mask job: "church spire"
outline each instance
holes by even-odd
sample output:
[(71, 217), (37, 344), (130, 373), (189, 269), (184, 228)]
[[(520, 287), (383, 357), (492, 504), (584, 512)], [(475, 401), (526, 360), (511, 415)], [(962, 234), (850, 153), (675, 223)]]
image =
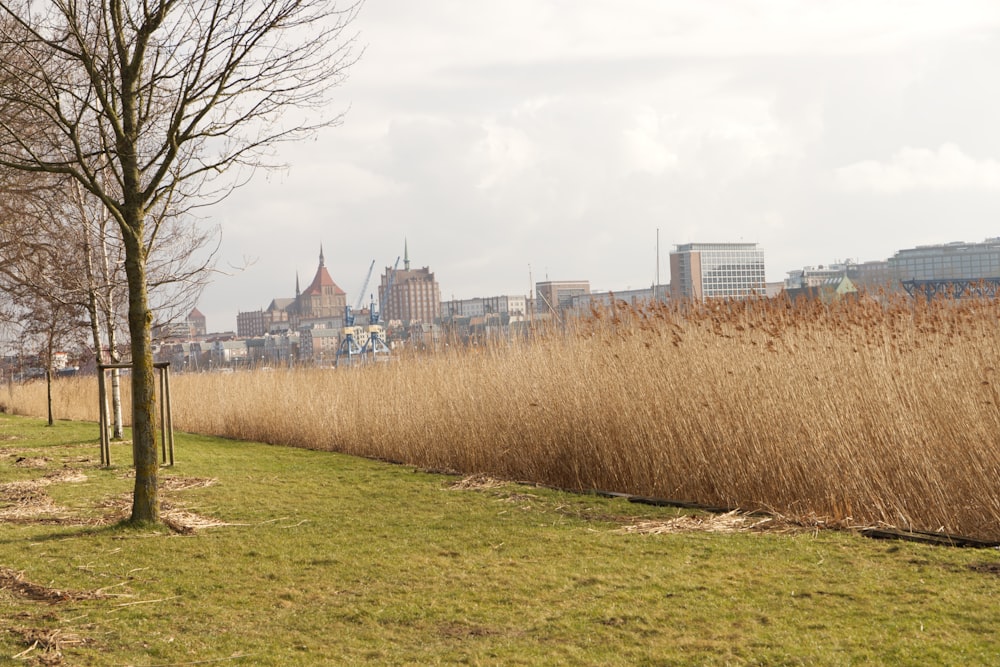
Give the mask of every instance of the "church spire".
[(323, 247), (321, 243), (320, 248), (319, 260), (319, 264), (320, 268), (325, 266), (325, 262), (324, 258)]
[(408, 254), (408, 241), (404, 237), (404, 270), (409, 271), (410, 269), (410, 262)]
[(296, 274), (295, 293), (296, 298), (297, 300), (300, 295), (300, 290), (299, 275), (297, 271), (296, 270)]

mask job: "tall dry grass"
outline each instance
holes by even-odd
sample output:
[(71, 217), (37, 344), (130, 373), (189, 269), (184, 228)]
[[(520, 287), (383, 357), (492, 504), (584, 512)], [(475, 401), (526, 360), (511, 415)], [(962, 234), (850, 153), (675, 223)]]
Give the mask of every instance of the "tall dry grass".
[[(827, 307), (815, 302), (760, 301), (637, 308), (619, 306), (574, 324), (569, 332), (541, 334), (532, 342), (448, 352), (364, 368), (172, 376), (174, 427), (188, 431), (378, 457), (431, 468), (475, 472), (578, 489), (595, 488), (859, 524), (874, 523), (1000, 539), (1000, 376), (1000, 303), (982, 301), (919, 303), (901, 300), (884, 305), (866, 299)], [(63, 380), (56, 385), (56, 415), (74, 419), (96, 419), (96, 380)], [(44, 385), (13, 386), (6, 405), (17, 412), (43, 415)]]

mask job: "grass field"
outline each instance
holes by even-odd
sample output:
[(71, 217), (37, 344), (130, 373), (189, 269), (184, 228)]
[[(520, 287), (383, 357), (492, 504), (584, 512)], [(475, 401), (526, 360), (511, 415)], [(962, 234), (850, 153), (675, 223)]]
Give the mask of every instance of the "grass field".
[(720, 517), (470, 477), (444, 475), (332, 453), (181, 434), (177, 441), (177, 466), (162, 470), (165, 516), (175, 529), (126, 529), (115, 524), (126, 513), (131, 486), (127, 444), (113, 444), (114, 468), (100, 469), (96, 425), (0, 417), (0, 660), (13, 664), (124, 665), (246, 664), (251, 665), (369, 664), (374, 665), (705, 665), (995, 664), (1000, 645), (995, 629), (1000, 607), (1000, 557), (996, 550), (968, 550), (869, 540), (847, 531), (811, 531), (757, 517)]

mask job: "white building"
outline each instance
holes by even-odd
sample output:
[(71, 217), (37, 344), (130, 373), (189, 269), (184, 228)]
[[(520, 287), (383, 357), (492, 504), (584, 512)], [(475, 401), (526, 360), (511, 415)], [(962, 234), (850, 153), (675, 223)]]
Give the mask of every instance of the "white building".
[(670, 255), (671, 287), (671, 298), (699, 300), (714, 298), (744, 298), (754, 295), (764, 296), (766, 292), (764, 253), (756, 243), (690, 243), (676, 246)]

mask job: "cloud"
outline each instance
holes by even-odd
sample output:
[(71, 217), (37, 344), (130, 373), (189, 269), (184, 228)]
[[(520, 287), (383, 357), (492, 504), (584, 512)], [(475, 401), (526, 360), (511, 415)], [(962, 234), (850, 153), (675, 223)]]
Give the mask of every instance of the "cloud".
[(977, 190), (1000, 191), (1000, 162), (993, 159), (977, 159), (966, 154), (956, 144), (944, 143), (937, 150), (922, 148), (902, 148), (887, 162), (865, 160), (834, 170), (834, 179), (840, 189), (855, 192), (871, 192), (883, 194), (897, 194), (913, 191), (930, 191), (947, 192)]

